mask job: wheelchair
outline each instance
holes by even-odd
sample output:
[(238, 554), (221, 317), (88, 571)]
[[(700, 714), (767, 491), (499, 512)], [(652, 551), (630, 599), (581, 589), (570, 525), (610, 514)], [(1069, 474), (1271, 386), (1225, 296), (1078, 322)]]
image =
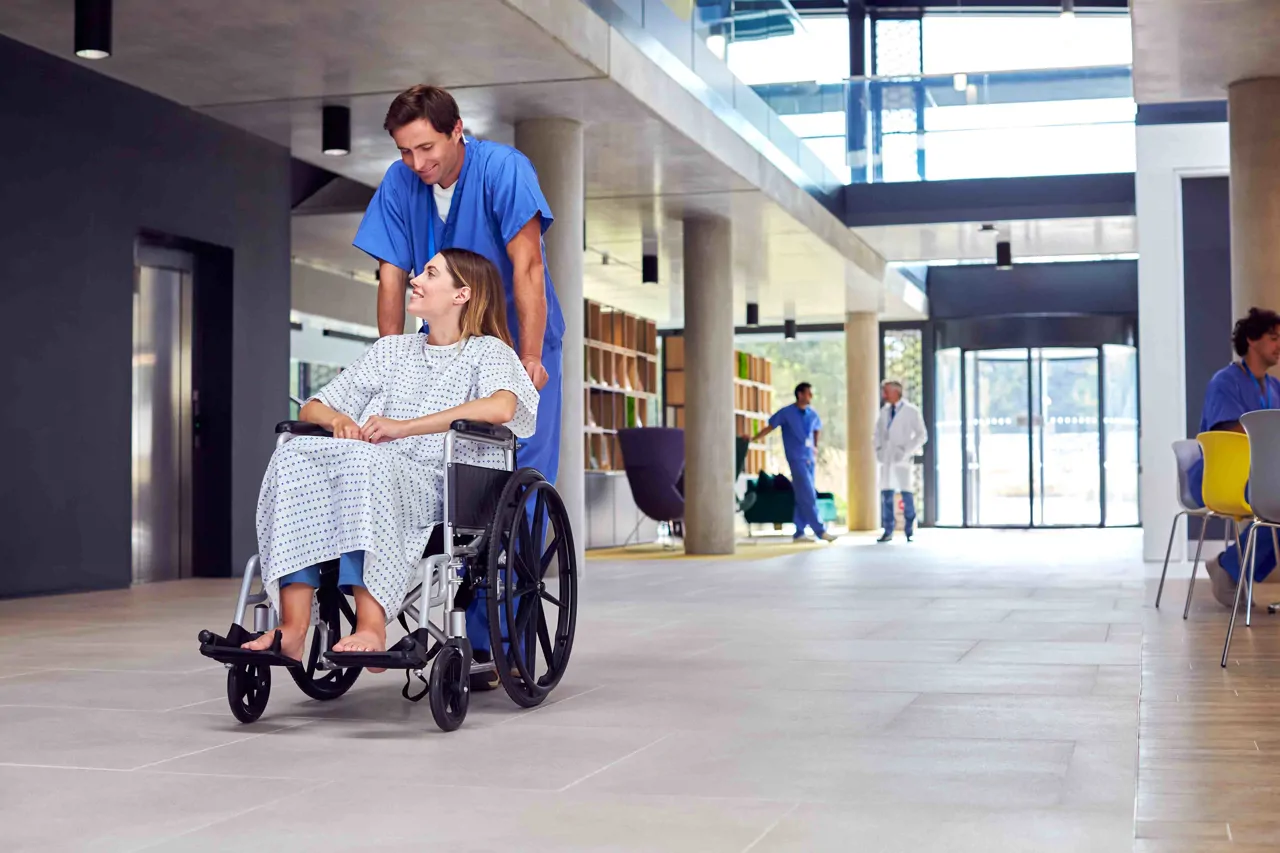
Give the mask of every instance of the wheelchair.
[[(516, 469), (516, 437), (505, 427), (471, 421), (455, 421), (445, 438), (444, 521), (434, 531), (397, 615), (407, 634), (383, 653), (335, 652), (331, 646), (355, 626), (354, 606), (337, 584), (338, 560), (323, 564), (302, 661), (282, 656), (278, 644), (261, 652), (239, 647), (278, 626), (280, 619), (263, 588), (253, 593), (255, 579), (262, 578), (257, 554), (247, 564), (229, 631), (225, 637), (207, 630), (199, 632), (200, 654), (226, 665), (227, 695), (232, 714), (243, 723), (256, 722), (265, 710), (271, 691), (273, 668), (283, 667), (306, 696), (326, 702), (346, 694), (364, 668), (400, 669), (407, 674), (402, 696), (415, 702), (427, 695), (435, 723), (446, 732), (459, 728), (469, 707), (471, 677), (496, 675), (508, 696), (523, 709), (539, 705), (563, 677), (573, 645), (578, 599), (578, 576), (572, 534), (564, 504), (552, 485), (536, 469)], [(492, 660), (476, 662), (466, 630), (466, 609), (480, 596), (488, 616)], [(495, 469), (454, 462), (455, 448), (462, 441), (498, 447), (505, 450), (506, 468)], [(332, 433), (314, 424), (287, 420), (276, 427), (278, 445), (298, 436), (328, 436)], [(410, 693), (413, 675), (424, 685), (415, 696)], [(252, 631), (245, 626), (248, 609), (252, 608)]]

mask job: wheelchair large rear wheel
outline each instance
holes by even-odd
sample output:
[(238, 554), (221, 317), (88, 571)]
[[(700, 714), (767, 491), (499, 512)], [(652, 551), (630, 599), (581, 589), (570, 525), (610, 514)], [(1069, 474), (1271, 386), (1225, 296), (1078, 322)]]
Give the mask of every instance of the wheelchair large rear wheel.
[(554, 488), (535, 469), (520, 469), (508, 480), (497, 510), (489, 541), (486, 602), (492, 651), (501, 683), (513, 701), (525, 708), (540, 704), (560, 680), (566, 670), (572, 648), (576, 620), (577, 594), (576, 556), (568, 517), (563, 502)]
[(345, 694), (354, 683), (362, 670), (359, 666), (333, 670), (319, 668), (321, 657), (329, 648), (323, 648), (325, 631), (321, 631), (321, 623), (327, 628), (327, 645), (331, 647), (339, 639), (355, 629), (355, 613), (350, 603), (337, 587), (337, 560), (322, 566), (321, 587), (317, 592), (319, 623), (312, 628), (303, 659), (304, 668), (289, 668), (289, 672), (296, 684), (308, 697), (322, 701), (335, 699)]

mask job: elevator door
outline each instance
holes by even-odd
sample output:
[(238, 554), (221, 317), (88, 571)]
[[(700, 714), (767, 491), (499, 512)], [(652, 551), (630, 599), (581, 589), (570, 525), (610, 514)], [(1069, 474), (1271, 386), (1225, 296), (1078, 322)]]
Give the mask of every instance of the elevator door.
[(139, 245), (136, 252), (133, 304), (132, 477), (132, 577), (135, 584), (191, 576), (191, 529), (192, 411), (191, 350), (193, 270), (191, 257), (185, 253)]

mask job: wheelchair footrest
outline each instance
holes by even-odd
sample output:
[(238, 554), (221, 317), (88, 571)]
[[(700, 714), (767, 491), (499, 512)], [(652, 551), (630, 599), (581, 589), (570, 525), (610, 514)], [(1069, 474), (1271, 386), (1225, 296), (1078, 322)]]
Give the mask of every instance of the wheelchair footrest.
[(201, 631), (198, 636), (201, 654), (224, 664), (252, 664), (301, 668), (301, 661), (290, 658), (281, 653), (281, 637), (278, 632), (271, 647), (266, 650), (249, 650), (241, 648), (242, 644), (261, 637), (262, 633), (249, 632), (238, 624), (233, 624), (225, 638), (207, 630)]
[(324, 656), (330, 663), (341, 668), (353, 667), (414, 670), (425, 668), (438, 649), (438, 645), (428, 649), (430, 637), (426, 629), (419, 629), (404, 637), (385, 652), (346, 652), (330, 651)]

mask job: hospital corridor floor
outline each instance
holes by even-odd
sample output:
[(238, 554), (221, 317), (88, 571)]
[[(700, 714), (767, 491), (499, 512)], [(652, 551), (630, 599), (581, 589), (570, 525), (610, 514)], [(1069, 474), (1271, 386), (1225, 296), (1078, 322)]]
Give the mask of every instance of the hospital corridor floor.
[(913, 544), (877, 545), (862, 535), (765, 559), (589, 559), (584, 568), (576, 642), (567, 674), (542, 707), (520, 711), (502, 691), (474, 695), (463, 728), (447, 734), (435, 727), (427, 704), (402, 700), (400, 673), (363, 674), (348, 695), (328, 703), (308, 699), (279, 671), (263, 719), (247, 727), (236, 722), (227, 707), (224, 669), (197, 654), (197, 631), (225, 628), (238, 586), (231, 580), (178, 581), (110, 592), (0, 601), (0, 851), (440, 850), (462, 851), (752, 851), (947, 851), (951, 853), (1164, 850), (1134, 839), (1145, 577), (1138, 531), (922, 531)]

